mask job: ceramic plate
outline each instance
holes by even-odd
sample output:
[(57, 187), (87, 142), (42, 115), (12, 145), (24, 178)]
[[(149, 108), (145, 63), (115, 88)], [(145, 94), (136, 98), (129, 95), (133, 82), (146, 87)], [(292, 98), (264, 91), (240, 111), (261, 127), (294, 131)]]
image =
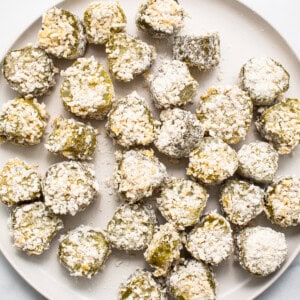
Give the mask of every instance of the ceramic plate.
[[(240, 67), (252, 56), (270, 56), (278, 60), (284, 65), (291, 75), (290, 88), (286, 95), (292, 97), (300, 97), (300, 63), (296, 56), (284, 40), (268, 23), (237, 1), (209, 0), (180, 0), (189, 14), (184, 32), (197, 33), (208, 31), (219, 31), (221, 39), (222, 60), (219, 67), (212, 72), (202, 73), (196, 70), (191, 71), (199, 83), (199, 89), (194, 101), (196, 105), (200, 94), (213, 85), (231, 85), (237, 83)], [(2, 205), (0, 209), (0, 249), (16, 270), (25, 280), (46, 297), (52, 299), (76, 300), (83, 299), (116, 299), (118, 286), (138, 267), (146, 267), (141, 253), (125, 253), (114, 251), (108, 260), (105, 270), (90, 280), (72, 278), (58, 262), (57, 257), (58, 237), (53, 241), (49, 250), (39, 257), (29, 257), (13, 247), (7, 229), (8, 209)], [(105, 184), (112, 175), (114, 164), (114, 154), (115, 148), (110, 139), (105, 136), (104, 122), (91, 122), (100, 132), (96, 154), (93, 162), (96, 167), (98, 180), (101, 187), (101, 196), (83, 212), (73, 217), (65, 217), (65, 231), (84, 223), (104, 229), (118, 205), (118, 201), (111, 188)], [(267, 278), (257, 278), (250, 275), (231, 259), (223, 263), (215, 269), (218, 283), (217, 298), (227, 300), (253, 299), (275, 281), (288, 267), (299, 251), (299, 228), (285, 230), (289, 249), (288, 258), (280, 270)], [(29, 148), (19, 147), (7, 143), (0, 146), (0, 168), (9, 158), (18, 157), (30, 163), (39, 162), (42, 175), (47, 170), (48, 166), (61, 160), (45, 150), (43, 144)], [(127, 32), (139, 36), (155, 46), (158, 52), (158, 62), (163, 57), (171, 57), (171, 42), (155, 41), (136, 31), (135, 22), (135, 14), (141, 1), (133, 1), (119, 0), (128, 18)], [(135, 90), (147, 99), (156, 117), (158, 113), (152, 106), (143, 78), (139, 77), (132, 82), (126, 84), (114, 83), (117, 97), (122, 97)], [(64, 109), (59, 97), (59, 81), (51, 93), (39, 100), (46, 103), (52, 119), (59, 115), (70, 116)], [(291, 155), (280, 158), (278, 175), (300, 175), (299, 166), (299, 148)], [(38, 19), (23, 33), (13, 45), (12, 49), (24, 46), (30, 42), (35, 43), (42, 19)], [(81, 16), (89, 2), (85, 0), (70, 0), (58, 5)], [(162, 161), (167, 165), (169, 174), (177, 177), (184, 176), (187, 160), (174, 165), (161, 156)], [(0, 97), (1, 105), (6, 101), (15, 97), (15, 93), (10, 89), (1, 75), (0, 82)], [(85, 57), (93, 55), (106, 66), (104, 47), (89, 46)], [(206, 211), (217, 208), (217, 189), (211, 191)], [(259, 138), (253, 126), (245, 142), (249, 142)], [(70, 65), (72, 61), (56, 61), (58, 68), (64, 69)], [(272, 226), (262, 215), (255, 223)], [(188, 109), (195, 112), (195, 105), (190, 105)]]

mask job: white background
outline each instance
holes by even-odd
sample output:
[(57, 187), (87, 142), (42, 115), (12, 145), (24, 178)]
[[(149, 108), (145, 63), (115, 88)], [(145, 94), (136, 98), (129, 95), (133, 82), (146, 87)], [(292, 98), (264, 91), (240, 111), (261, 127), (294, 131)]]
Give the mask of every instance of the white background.
[[(60, 1), (55, 0), (0, 0), (0, 57), (3, 57), (10, 46), (19, 35), (37, 18), (47, 9)], [(300, 18), (296, 16), (300, 13), (300, 0), (240, 0), (245, 3), (271, 23), (285, 38), (295, 51), (300, 58), (300, 35), (299, 31), (300, 25)], [(0, 253), (0, 299), (8, 300), (19, 299), (25, 300), (38, 299), (44, 299), (28, 285), (25, 281), (19, 277), (6, 261), (4, 257)], [(275, 300), (280, 299), (289, 300), (300, 299), (299, 276), (300, 278), (300, 255), (284, 275), (268, 290), (258, 299), (263, 300)], [(222, 0), (230, 2), (230, 0)]]

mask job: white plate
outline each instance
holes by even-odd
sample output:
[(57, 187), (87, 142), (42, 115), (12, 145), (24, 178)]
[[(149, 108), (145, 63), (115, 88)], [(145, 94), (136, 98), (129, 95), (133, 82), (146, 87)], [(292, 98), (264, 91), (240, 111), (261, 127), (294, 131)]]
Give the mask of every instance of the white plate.
[[(186, 20), (185, 32), (197, 33), (216, 30), (220, 32), (222, 52), (222, 60), (219, 68), (209, 73), (203, 73), (193, 70), (193, 74), (200, 84), (199, 95), (212, 85), (231, 85), (236, 83), (240, 68), (245, 61), (254, 56), (270, 56), (278, 60), (284, 65), (291, 75), (290, 88), (286, 96), (299, 97), (300, 93), (300, 63), (296, 56), (281, 36), (265, 21), (240, 3), (235, 1), (211, 0), (180, 0), (191, 17)], [(134, 256), (114, 250), (108, 261), (104, 271), (90, 280), (71, 278), (67, 272), (57, 261), (57, 237), (53, 242), (50, 249), (40, 257), (28, 257), (13, 247), (7, 229), (7, 220), (10, 210), (3, 206), (0, 210), (0, 249), (15, 269), (25, 280), (46, 297), (52, 299), (76, 300), (81, 299), (116, 299), (118, 286), (123, 281), (138, 267), (146, 266), (140, 252)], [(289, 252), (288, 258), (280, 270), (267, 278), (257, 278), (250, 275), (231, 259), (223, 263), (216, 269), (218, 285), (217, 290), (218, 299), (230, 300), (253, 299), (274, 282), (287, 268), (299, 251), (299, 228), (284, 230), (287, 237)], [(65, 230), (72, 228), (80, 224), (87, 224), (99, 227), (104, 229), (118, 204), (116, 198), (105, 184), (106, 179), (111, 177), (114, 160), (113, 154), (114, 147), (111, 141), (105, 136), (104, 127), (104, 122), (92, 122), (100, 131), (97, 151), (94, 161), (96, 165), (97, 175), (101, 188), (101, 198), (97, 199), (87, 210), (74, 217), (65, 217)], [(41, 145), (28, 148), (14, 146), (7, 143), (0, 146), (0, 168), (8, 159), (16, 156), (31, 163), (39, 161), (41, 173), (45, 172), (48, 166), (62, 159), (49, 154)], [(172, 56), (170, 45), (165, 46), (162, 41), (152, 41), (142, 34), (136, 32), (134, 20), (138, 5), (143, 1), (131, 1), (119, 0), (128, 18), (128, 33), (137, 34), (156, 46), (160, 57)], [(297, 165), (299, 165), (299, 148), (291, 155), (280, 158), (278, 175), (285, 174), (300, 175)], [(59, 81), (56, 87), (49, 96), (42, 99), (46, 104), (52, 118), (59, 115), (70, 116), (64, 109), (59, 99)], [(149, 95), (141, 77), (131, 83), (125, 84), (115, 84), (115, 88), (117, 97), (123, 97), (135, 89), (149, 100)], [(36, 38), (41, 22), (41, 18), (25, 31), (11, 48), (16, 48), (24, 46), (30, 42), (36, 42)], [(69, 0), (64, 2), (60, 6), (81, 16), (88, 2), (84, 0)], [(9, 88), (1, 74), (0, 83), (0, 94), (1, 104), (6, 101), (15, 97), (15, 93)], [(185, 161), (178, 165), (171, 165), (164, 157), (162, 159), (169, 167), (169, 175), (184, 176)], [(86, 56), (93, 55), (106, 65), (103, 47), (89, 46)], [(216, 196), (217, 192), (213, 190), (206, 210), (218, 208)], [(259, 138), (253, 127), (246, 142)], [(256, 223), (272, 226), (262, 216)], [(72, 63), (63, 61), (56, 64), (64, 69)], [(200, 97), (196, 95), (195, 102)], [(192, 111), (196, 108), (189, 106)]]

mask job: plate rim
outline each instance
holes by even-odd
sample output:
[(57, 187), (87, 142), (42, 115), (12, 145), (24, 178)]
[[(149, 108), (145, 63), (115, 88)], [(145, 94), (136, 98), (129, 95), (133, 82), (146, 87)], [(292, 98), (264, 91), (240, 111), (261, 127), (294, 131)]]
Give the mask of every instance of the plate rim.
[[(47, 299), (55, 299), (55, 294), (47, 295), (47, 290), (49, 291), (45, 286), (41, 286), (35, 281), (31, 282), (29, 278), (27, 278), (22, 269), (18, 268), (13, 259), (5, 249), (4, 251), (0, 242), (0, 250), (2, 254), (6, 260), (17, 274), (31, 287), (43, 297)], [(300, 241), (298, 246), (288, 260), (285, 261), (285, 265), (275, 272), (270, 280), (255, 292), (252, 294), (251, 298), (244, 300), (251, 300), (259, 296), (269, 288), (283, 275), (293, 262), (300, 252)], [(283, 41), (300, 64), (300, 53), (298, 54), (294, 49), (291, 44), (279, 30), (268, 20), (262, 16), (262, 14), (255, 10), (247, 4), (242, 2), (242, 0), (231, 0), (231, 2), (235, 2), (242, 7), (247, 9), (250, 12), (257, 17), (272, 29)], [(13, 43), (8, 48), (5, 53), (3, 57), (1, 57), (0, 63), (2, 66), (4, 58), (7, 53), (13, 49), (13, 47), (17, 40), (19, 40), (26, 31), (42, 18), (44, 12), (54, 7), (58, 7), (62, 6), (65, 2), (69, 2), (73, 0), (62, 0), (53, 5), (51, 4), (40, 16), (36, 18), (31, 22), (29, 22), (25, 29), (21, 31), (21, 33), (17, 34), (15, 39)], [(71, 299), (77, 300), (81, 300), (84, 298), (73, 294)]]

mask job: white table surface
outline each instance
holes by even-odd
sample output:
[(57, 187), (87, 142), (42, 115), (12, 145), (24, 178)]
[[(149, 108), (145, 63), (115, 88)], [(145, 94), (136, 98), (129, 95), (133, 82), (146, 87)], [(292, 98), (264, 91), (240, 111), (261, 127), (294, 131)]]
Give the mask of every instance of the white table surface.
[[(3, 57), (9, 47), (28, 25), (46, 10), (60, 1), (56, 0), (0, 0), (0, 57)], [(298, 15), (300, 11), (300, 0), (240, 0), (249, 6), (270, 22), (286, 39), (294, 49), (300, 58), (300, 36), (299, 32), (300, 24), (300, 19)], [(0, 252), (0, 299), (6, 300), (10, 300), (23, 299), (21, 300), (43, 299), (43, 297), (30, 287), (13, 269)], [(300, 269), (300, 254), (278, 281), (261, 296), (257, 299), (262, 300), (293, 300), (300, 299), (300, 289), (299, 285)], [(232, 0), (223, 0), (227, 2)]]

